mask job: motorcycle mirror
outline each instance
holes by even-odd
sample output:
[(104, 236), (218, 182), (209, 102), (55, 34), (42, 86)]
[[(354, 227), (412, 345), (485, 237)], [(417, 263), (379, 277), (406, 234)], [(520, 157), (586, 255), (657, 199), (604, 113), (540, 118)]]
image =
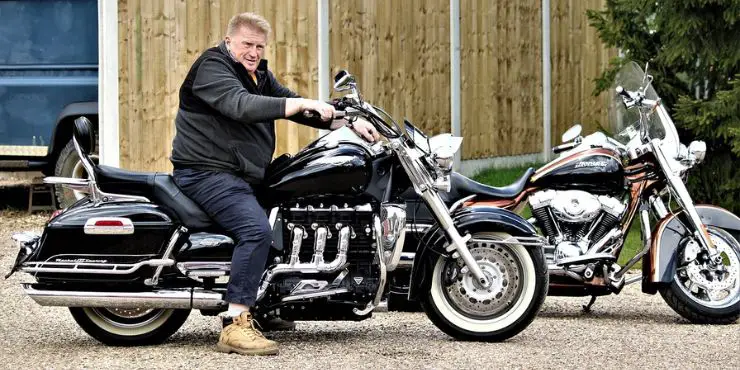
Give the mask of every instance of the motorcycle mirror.
[(582, 126), (579, 124), (575, 124), (575, 125), (568, 129), (562, 136), (562, 142), (568, 142), (573, 140), (580, 136), (580, 135), (582, 131)]
[(334, 78), (335, 83), (334, 84), (334, 89), (337, 91), (341, 91), (351, 89), (355, 82), (355, 78), (349, 73), (345, 70), (341, 70)]

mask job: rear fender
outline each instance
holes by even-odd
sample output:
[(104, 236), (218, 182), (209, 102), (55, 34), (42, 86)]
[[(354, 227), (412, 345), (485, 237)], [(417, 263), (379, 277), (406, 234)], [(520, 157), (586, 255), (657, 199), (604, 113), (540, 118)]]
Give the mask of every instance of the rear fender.
[[(470, 234), (481, 231), (503, 231), (515, 236), (536, 236), (536, 229), (519, 215), (505, 209), (494, 207), (465, 207), (451, 215), (455, 226), (461, 235)], [(437, 256), (443, 255), (448, 257), (452, 254), (446, 251), (445, 247), (449, 242), (445, 233), (436, 223), (422, 237), (417, 248), (412, 269), (409, 292), (409, 300), (417, 300), (420, 293), (428, 290), (431, 282), (431, 273)], [(540, 248), (535, 246), (528, 246), (528, 248)]]
[[(670, 214), (664, 218), (655, 226), (651, 243), (651, 247), (643, 262), (643, 271), (645, 275), (645, 281), (648, 285), (653, 284), (672, 282), (677, 264), (679, 243), (691, 233), (683, 227), (683, 223), (676, 217), (682, 213), (677, 214)], [(736, 238), (740, 237), (740, 218), (727, 210), (710, 205), (697, 205), (695, 207), (704, 225), (720, 228), (726, 231)]]

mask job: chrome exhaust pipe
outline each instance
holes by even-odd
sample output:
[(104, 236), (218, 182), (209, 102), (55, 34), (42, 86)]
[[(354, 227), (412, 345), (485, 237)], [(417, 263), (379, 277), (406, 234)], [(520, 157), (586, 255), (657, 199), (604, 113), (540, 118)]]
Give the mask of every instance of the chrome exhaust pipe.
[(295, 226), (292, 230), (291, 254), (289, 263), (282, 263), (276, 265), (264, 272), (258, 292), (257, 297), (258, 302), (261, 300), (270, 284), (276, 276), (288, 273), (299, 273), (303, 274), (314, 273), (333, 273), (339, 271), (345, 267), (347, 259), (347, 252), (351, 235), (350, 226), (343, 226), (339, 232), (338, 243), (338, 253), (334, 260), (328, 263), (323, 260), (323, 253), (326, 242), (327, 230), (324, 226), (317, 229), (314, 248), (314, 253), (311, 262), (299, 262), (299, 255), (304, 233), (303, 227)]
[(41, 306), (90, 307), (123, 308), (155, 308), (178, 309), (218, 309), (227, 304), (223, 299), (223, 295), (217, 292), (200, 289), (181, 289), (159, 290), (144, 292), (111, 292), (89, 291), (71, 291), (38, 289), (32, 284), (22, 284), (25, 293)]

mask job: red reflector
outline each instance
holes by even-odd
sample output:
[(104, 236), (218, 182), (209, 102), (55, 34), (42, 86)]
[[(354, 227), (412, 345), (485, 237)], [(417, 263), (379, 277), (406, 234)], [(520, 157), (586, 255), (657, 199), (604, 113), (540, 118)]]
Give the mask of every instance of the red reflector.
[(122, 221), (116, 220), (98, 220), (100, 221), (96, 221), (94, 225), (96, 226), (111, 227), (123, 227), (124, 225)]

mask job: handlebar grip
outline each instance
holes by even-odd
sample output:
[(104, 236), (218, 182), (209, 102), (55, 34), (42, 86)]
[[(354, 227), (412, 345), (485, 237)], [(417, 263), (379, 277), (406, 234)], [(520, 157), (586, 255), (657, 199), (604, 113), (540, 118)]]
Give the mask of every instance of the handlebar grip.
[(630, 94), (621, 86), (617, 86), (615, 90), (616, 90), (617, 94), (627, 98), (632, 98)]

